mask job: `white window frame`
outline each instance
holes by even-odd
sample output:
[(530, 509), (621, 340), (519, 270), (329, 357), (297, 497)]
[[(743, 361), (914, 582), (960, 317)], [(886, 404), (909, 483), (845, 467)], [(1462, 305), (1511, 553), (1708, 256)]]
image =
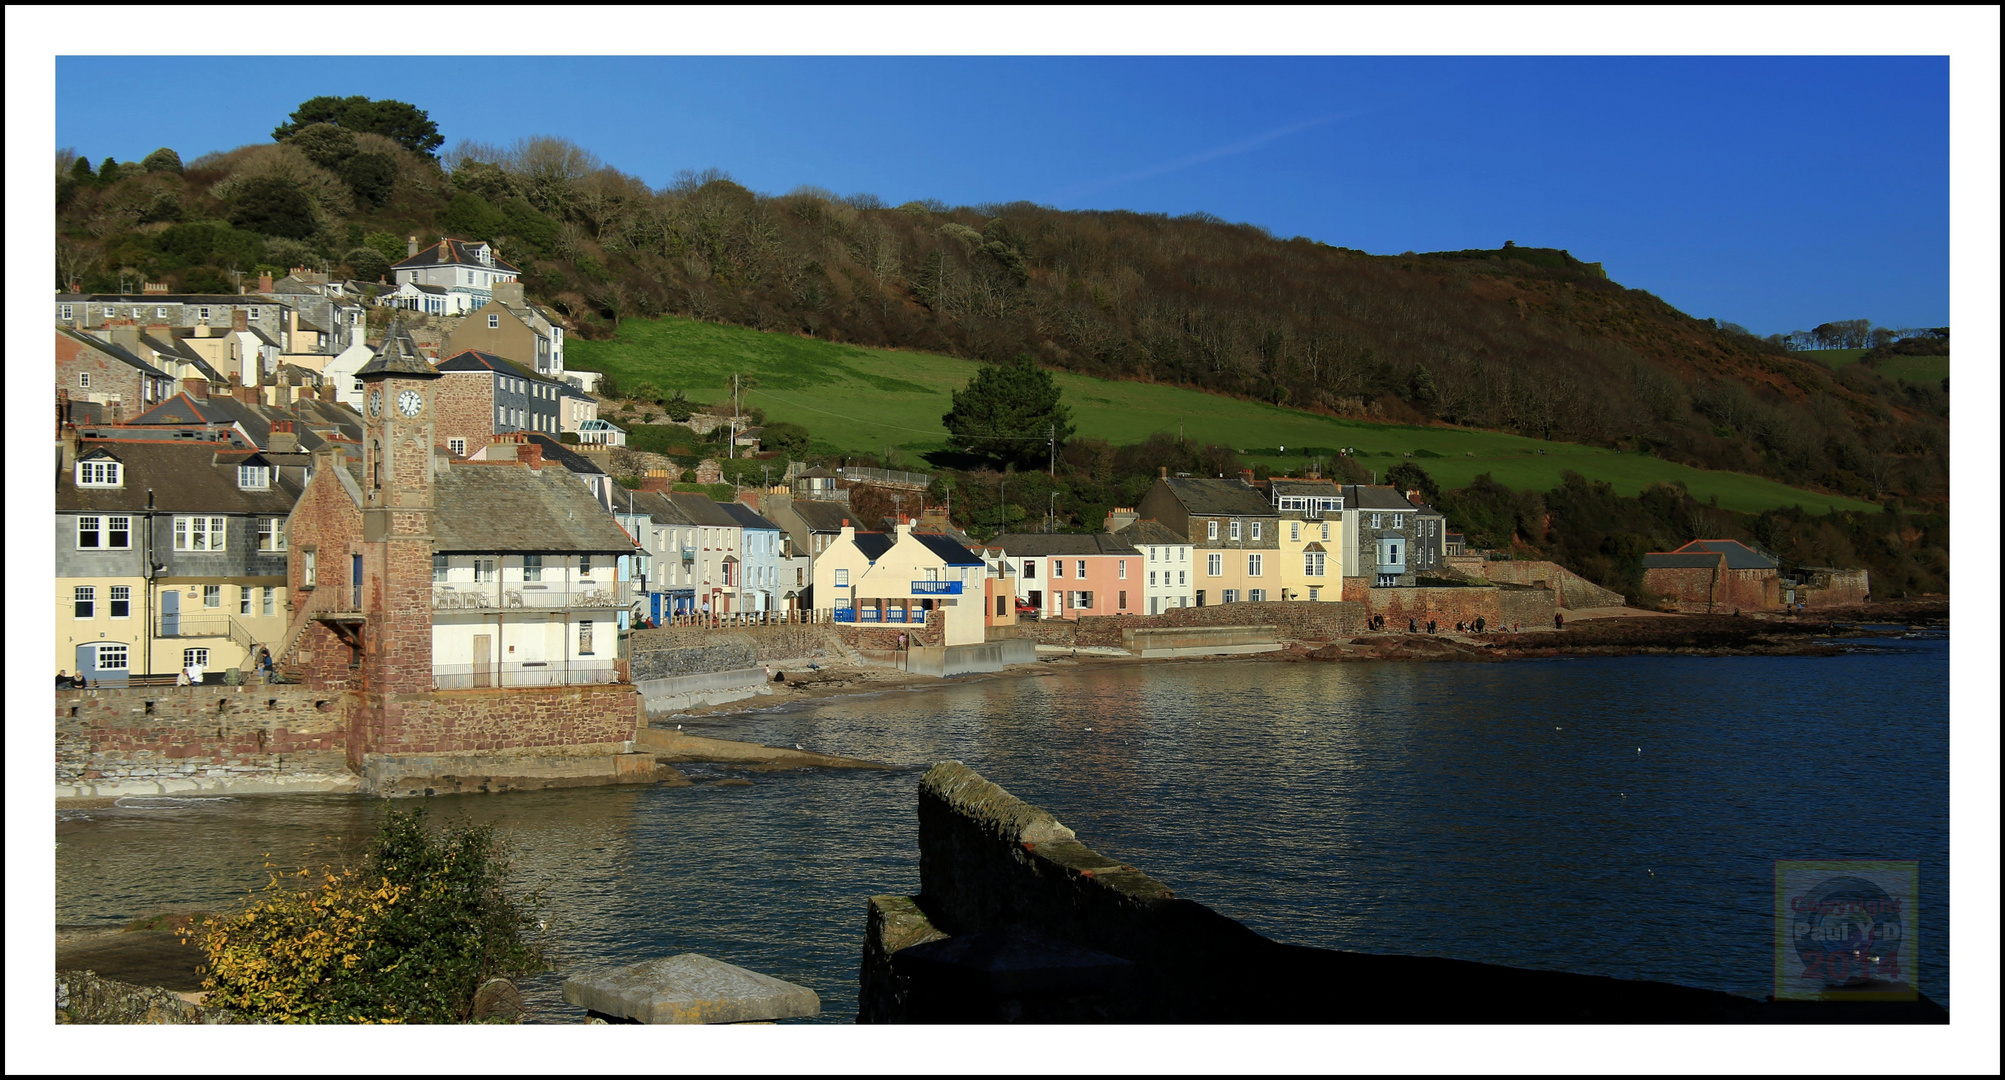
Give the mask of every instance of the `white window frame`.
[(1300, 522), (1289, 522), (1289, 528), (1290, 534), (1289, 538), (1291, 542), (1300, 542)]
[(487, 315), (488, 329), (498, 329), (500, 320), (498, 314), (491, 314)]
[(1125, 559), (1117, 560), (1118, 567), (1117, 578), (1125, 580), (1127, 577), (1127, 564)]
[(1248, 598), (1249, 602), (1264, 602), (1266, 599), (1266, 589), (1256, 588), (1248, 590)]
[(253, 586), (239, 585), (239, 597), (238, 614), (247, 617), (252, 614)]
[(73, 319), (72, 309), (72, 305), (67, 304), (59, 305), (59, 318), (66, 321)]
[(1242, 539), (1242, 522), (1238, 519), (1233, 519), (1229, 525), (1229, 539), (1232, 541), (1238, 541)]
[(287, 518), (267, 517), (259, 519), (258, 551), (270, 553), (287, 551)]
[(593, 620), (580, 620), (578, 624), (578, 652), (579, 656), (594, 655), (594, 644), (593, 637), (594, 631)]
[(199, 319), (206, 321), (211, 317), (211, 308), (207, 307), (199, 307)]
[(73, 586), (73, 618), (77, 620), (91, 620), (96, 618), (96, 587), (88, 585)]
[(1393, 514), (1393, 529), (1400, 529), (1404, 527), (1403, 522), (1404, 514)]
[(129, 670), (129, 646), (121, 643), (100, 643), (97, 647), (95, 655), (95, 666), (97, 670)]
[(1378, 529), (1382, 527), (1382, 515), (1375, 513), (1371, 515), (1370, 522), (1371, 528)]
[(182, 666), (184, 670), (190, 667), (199, 666), (205, 669), (209, 666), (209, 660), (210, 650), (206, 647), (188, 647), (183, 650)]
[(1222, 567), (1223, 561), (1221, 553), (1214, 552), (1208, 554), (1207, 563), (1207, 570), (1208, 576), (1216, 577), (1221, 576), (1223, 572)]
[(833, 572), (834, 578), (833, 583), (834, 587), (842, 588), (850, 586), (849, 575), (849, 570), (846, 568), (836, 568)]
[(202, 585), (202, 607), (207, 608), (212, 608), (220, 610), (222, 606), (222, 586), (218, 584)]
[(1304, 575), (1310, 577), (1320, 577), (1325, 576), (1325, 553), (1319, 552), (1304, 552)]
[(261, 609), (260, 614), (266, 617), (276, 615), (276, 587), (272, 586), (262, 586)]
[(163, 306), (155, 306), (155, 319), (164, 319), (168, 318), (168, 309)]
[(1263, 576), (1263, 556), (1258, 553), (1248, 554), (1248, 568), (1247, 573), (1249, 577)]
[(315, 549), (309, 548), (302, 552), (302, 585), (306, 588), (316, 588), (317, 565), (317, 553)]
[(1087, 576), (1087, 562), (1083, 558), (1076, 561), (1076, 577), (1083, 579)]
[(1330, 527), (1328, 522), (1323, 522), (1321, 528), (1321, 540), (1326, 541), (1330, 540)]
[[(107, 604), (108, 610), (108, 617), (114, 619), (127, 619), (131, 617), (131, 586), (110, 586)], [(121, 604), (124, 608), (122, 615), (120, 611)]]
[(1257, 542), (1263, 539), (1263, 524), (1260, 520), (1255, 520), (1250, 523), (1250, 540)]
[(90, 386), (90, 372), (79, 372), (79, 389), (88, 389)]
[(237, 480), (240, 490), (268, 490), (270, 486), (270, 470), (261, 465), (238, 465), (237, 470)]
[(77, 462), (74, 484), (79, 487), (98, 488), (122, 488), (122, 462), (98, 460)]
[(453, 438), (448, 440), (448, 448), (450, 452), (456, 456), (465, 457), (466, 453), (467, 441), (463, 438)]
[(1207, 523), (1207, 540), (1217, 540), (1219, 537), (1218, 521), (1210, 519)]
[[(174, 517), (174, 551), (194, 552), (225, 551), (227, 543), (227, 518), (218, 516), (190, 515)], [(196, 546), (197, 536), (202, 538), (202, 546)]]

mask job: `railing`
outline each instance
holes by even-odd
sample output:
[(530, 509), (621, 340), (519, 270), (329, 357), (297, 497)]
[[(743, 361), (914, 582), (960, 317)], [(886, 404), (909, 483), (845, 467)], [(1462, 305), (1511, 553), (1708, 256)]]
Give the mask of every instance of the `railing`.
[(832, 621), (839, 623), (907, 623), (924, 624), (927, 612), (922, 609), (910, 609), (900, 608), (888, 608), (864, 607), (859, 609), (841, 608), (833, 609)]
[(433, 687), (442, 690), (612, 684), (622, 681), (613, 658), (585, 657), (565, 660), (504, 662), (499, 664), (477, 665), (433, 665)]
[(924, 488), (929, 487), (933, 479), (931, 474), (924, 473), (856, 467), (843, 467), (838, 470), (838, 474), (841, 478), (858, 482), (866, 482)]
[(785, 625), (802, 625), (827, 621), (826, 615), (811, 610), (781, 610), (735, 612), (709, 615), (686, 611), (663, 617), (661, 626), (715, 626), (721, 628)]
[(173, 618), (159, 617), (155, 636), (179, 638), (226, 638), (249, 651), (257, 645), (257, 639), (232, 616), (225, 614), (184, 615)]
[(911, 582), (911, 592), (915, 594), (928, 595), (962, 595), (964, 582), (956, 581), (924, 580)]
[(509, 582), (438, 584), (433, 585), (433, 605), (436, 610), (510, 610), (627, 609), (635, 600), (634, 581), (583, 582)]

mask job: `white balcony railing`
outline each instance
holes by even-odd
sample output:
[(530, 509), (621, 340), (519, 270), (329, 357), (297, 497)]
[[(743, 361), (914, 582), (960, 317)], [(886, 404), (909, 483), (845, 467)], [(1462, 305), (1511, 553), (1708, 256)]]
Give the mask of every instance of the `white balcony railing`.
[(505, 610), (628, 609), (635, 600), (634, 583), (626, 581), (587, 582), (506, 582), (433, 584), (433, 605), (435, 610)]
[(433, 665), (433, 680), (435, 689), (445, 690), (612, 684), (620, 681), (617, 667), (611, 658), (582, 657), (564, 660), (517, 662), (483, 665)]

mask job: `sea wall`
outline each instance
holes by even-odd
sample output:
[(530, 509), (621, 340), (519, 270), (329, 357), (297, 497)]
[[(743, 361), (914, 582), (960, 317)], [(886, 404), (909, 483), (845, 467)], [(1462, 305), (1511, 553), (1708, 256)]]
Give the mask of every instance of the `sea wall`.
[(1515, 968), (1439, 958), (1350, 953), (1281, 944), (1173, 891), (1141, 870), (1090, 849), (1049, 813), (1016, 798), (957, 761), (930, 768), (918, 784), (920, 896), (874, 896), (867, 905), (858, 1022), (1490, 1023), (1947, 1022), (1947, 1013), (1932, 1002), (1767, 1003), (1724, 993), (1659, 983)]
[(206, 686), (71, 690), (55, 692), (57, 796), (104, 796), (224, 790), (351, 790), (358, 782), (346, 763), (348, 733), (341, 694), (292, 686)]
[(1280, 639), (1325, 642), (1362, 633), (1366, 625), (1365, 607), (1362, 603), (1293, 601), (1247, 602), (1170, 609), (1155, 615), (1084, 616), (1077, 620), (1041, 620), (1020, 622), (1016, 628), (992, 628), (992, 638), (1028, 638), (1037, 644), (1070, 647), (1128, 647), (1125, 635), (1135, 630), (1198, 627), (1272, 626)]
[(1037, 659), (1034, 642), (1019, 638), (998, 640), (975, 644), (948, 646), (921, 646), (910, 649), (905, 657), (905, 670), (915, 673), (943, 677), (965, 674), (1001, 671), (1006, 665), (1035, 663)]
[(1626, 599), (1620, 594), (1594, 584), (1565, 568), (1549, 561), (1524, 560), (1492, 561), (1480, 559), (1457, 569), (1472, 570), (1491, 582), (1554, 589), (1560, 607), (1571, 609), (1618, 606), (1626, 605)]
[(748, 654), (741, 663), (724, 666), (744, 666), (776, 660), (823, 658), (838, 654), (840, 647), (832, 629), (825, 625), (786, 624), (713, 629), (702, 626), (668, 626), (634, 631), (629, 638), (629, 655), (636, 663), (634, 679), (662, 677), (666, 674), (690, 674), (694, 670), (643, 675), (639, 663), (644, 655), (664, 650), (701, 649), (741, 646)]
[(1442, 628), (1483, 618), (1487, 628), (1519, 623), (1532, 626), (1550, 625), (1557, 606), (1554, 590), (1514, 586), (1468, 587), (1370, 588), (1368, 603), (1372, 612), (1385, 617), (1388, 627), (1404, 630), (1409, 619), (1422, 628), (1431, 618)]

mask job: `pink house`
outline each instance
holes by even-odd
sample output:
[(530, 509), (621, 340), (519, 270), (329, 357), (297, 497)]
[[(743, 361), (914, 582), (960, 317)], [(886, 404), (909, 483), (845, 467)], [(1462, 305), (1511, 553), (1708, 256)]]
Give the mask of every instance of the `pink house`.
[(1008, 568), (999, 580), (1013, 583), (1016, 597), (1037, 611), (1039, 617), (1075, 619), (1085, 615), (1137, 614), (1145, 609), (1143, 552), (1111, 533), (1088, 534), (999, 534), (984, 545), (984, 554), (999, 561)]

